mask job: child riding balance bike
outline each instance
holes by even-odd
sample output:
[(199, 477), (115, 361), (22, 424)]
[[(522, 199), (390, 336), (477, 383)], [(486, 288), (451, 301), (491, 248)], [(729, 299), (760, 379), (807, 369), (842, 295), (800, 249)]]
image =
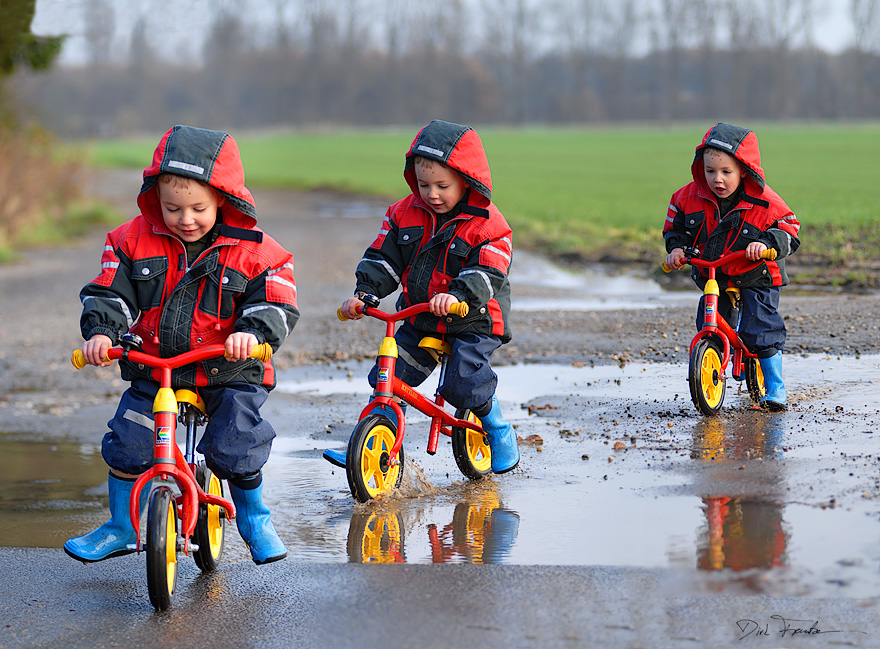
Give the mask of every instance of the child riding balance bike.
[[(394, 337), (396, 323), (429, 310), (428, 303), (417, 304), (395, 313), (387, 313), (378, 309), (379, 298), (366, 294), (362, 299), (366, 305), (357, 312), (386, 322), (386, 331), (377, 356), (377, 380), (372, 399), (363, 410), (349, 441), (343, 464), (352, 495), (358, 502), (365, 502), (399, 486), (403, 478), (404, 456), (402, 447), (405, 433), (405, 403), (431, 418), (426, 452), (431, 455), (436, 454), (440, 433), (451, 438), (454, 458), (463, 475), (471, 479), (478, 479), (492, 472), (491, 451), (479, 418), (469, 409), (457, 409), (454, 416), (444, 409), (445, 402), (440, 393), (447, 374), (447, 363), (451, 350), (450, 343), (433, 336), (424, 336), (418, 344), (436, 358), (440, 367), (439, 386), (432, 402), (394, 374), (398, 358), (398, 347)], [(468, 303), (460, 302), (451, 306), (450, 313), (460, 317), (467, 316)], [(337, 314), (341, 321), (348, 320), (340, 308)]]
[[(735, 287), (729, 287), (725, 289), (731, 304), (730, 323), (719, 314), (719, 287), (716, 277), (716, 269), (732, 262), (746, 257), (746, 251), (730, 253), (714, 261), (706, 261), (699, 258), (699, 251), (692, 248), (684, 249), (683, 263), (706, 269), (709, 274), (704, 288), (703, 307), (703, 324), (690, 343), (688, 379), (692, 401), (699, 411), (706, 415), (715, 415), (721, 410), (726, 390), (725, 378), (727, 367), (731, 364), (731, 374), (738, 381), (745, 381), (750, 397), (759, 404), (766, 396), (763, 372), (757, 355), (749, 351), (738, 335), (741, 314), (740, 310), (741, 290)], [(761, 253), (761, 259), (774, 260), (777, 252), (770, 247)], [(664, 260), (661, 266), (664, 272), (672, 272)]]
[[(395, 440), (385, 450), (399, 452), (402, 435), (402, 409), (386, 402), (400, 389), (403, 401), (414, 402), (406, 396), (429, 377), (438, 364), (437, 350), (419, 346), (426, 335), (449, 345), (444, 350), (445, 368), (438, 395), (462, 412), (466, 410), (479, 419), (491, 457), (490, 470), (497, 475), (515, 469), (520, 458), (515, 431), (503, 414), (496, 393), (498, 378), (491, 366), (492, 353), (511, 339), (509, 270), (512, 257), (512, 230), (491, 198), (491, 174), (482, 142), (473, 127), (434, 119), (418, 132), (406, 154), (403, 174), (411, 192), (388, 208), (378, 234), (356, 267), (354, 296), (346, 299), (339, 310), (348, 320), (376, 314), (377, 301), (401, 289), (396, 305), (395, 321), (402, 321), (396, 332), (390, 325), (383, 347), (401, 349), (391, 365), (376, 363), (369, 375), (383, 419), (393, 427), (384, 436)], [(322, 456), (340, 467), (358, 466), (358, 461), (330, 448)], [(383, 474), (385, 466), (399, 467), (394, 453), (377, 458)], [(461, 302), (470, 307), (465, 316), (453, 310)], [(435, 410), (418, 400), (432, 418)], [(352, 479), (363, 481), (358, 469)]]
[[(109, 348), (106, 360), (122, 359), (160, 370), (160, 387), (153, 402), (154, 434), (153, 438), (154, 454), (153, 466), (137, 478), (132, 486), (127, 506), (135, 541), (124, 550), (147, 553), (147, 579), (150, 602), (160, 611), (170, 607), (177, 580), (177, 553), (191, 554), (201, 571), (210, 572), (218, 567), (223, 547), (226, 519), (236, 519), (235, 505), (225, 497), (222, 482), (202, 461), (195, 462), (196, 428), (207, 421), (205, 403), (196, 391), (188, 389), (173, 390), (171, 386), (172, 370), (190, 363), (225, 356), (225, 347), (219, 344), (207, 346), (168, 358), (155, 357), (141, 351), (142, 340), (138, 335), (126, 334), (121, 339), (122, 347)], [(272, 347), (265, 343), (255, 347), (250, 357), (266, 362), (272, 357)], [(176, 420), (186, 426), (185, 455), (181, 452), (175, 441)], [(147, 508), (146, 543), (141, 543), (140, 530), (141, 510), (145, 503)], [(81, 349), (73, 353), (72, 362), (77, 369), (82, 369), (88, 364)]]

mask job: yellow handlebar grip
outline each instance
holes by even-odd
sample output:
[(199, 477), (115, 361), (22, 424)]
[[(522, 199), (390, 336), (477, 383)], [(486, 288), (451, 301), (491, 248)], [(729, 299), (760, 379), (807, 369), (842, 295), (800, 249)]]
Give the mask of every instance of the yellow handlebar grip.
[(250, 357), (266, 362), (270, 360), (273, 354), (272, 346), (267, 343), (262, 343), (254, 347), (250, 355)]
[(345, 316), (342, 312), (341, 307), (337, 309), (337, 316), (340, 321), (345, 321), (349, 320), (349, 318)]
[(776, 249), (772, 248), (768, 248), (762, 252), (761, 257), (768, 260), (775, 260), (777, 257), (777, 253)]
[(666, 264), (665, 259), (661, 264), (661, 268), (664, 273), (668, 273), (672, 272), (673, 269)]
[(460, 302), (451, 306), (449, 312), (453, 314), (457, 315), (461, 317), (465, 317), (469, 311), (469, 305), (465, 302)]
[(77, 370), (83, 369), (87, 364), (84, 354), (79, 348), (73, 352), (71, 359), (72, 363)]

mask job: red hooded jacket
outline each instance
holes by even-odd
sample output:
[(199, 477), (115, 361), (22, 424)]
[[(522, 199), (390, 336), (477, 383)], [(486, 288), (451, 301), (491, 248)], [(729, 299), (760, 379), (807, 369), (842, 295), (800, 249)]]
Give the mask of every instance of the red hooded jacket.
[[(765, 183), (757, 137), (752, 130), (720, 122), (710, 129), (696, 148), (692, 169), (693, 181), (673, 194), (663, 229), (667, 252), (677, 248), (695, 247), (700, 250), (702, 259), (715, 260), (730, 252), (745, 250), (749, 243), (757, 241), (777, 250), (777, 259), (773, 261), (737, 261), (721, 267), (718, 274), (719, 283), (742, 288), (756, 288), (786, 285), (788, 281), (783, 259), (796, 251), (800, 244), (798, 236), (800, 223), (788, 205)], [(721, 218), (717, 197), (708, 186), (704, 173), (703, 154), (706, 148), (714, 148), (733, 156), (745, 170), (738, 202)], [(706, 270), (694, 267), (691, 272), (699, 286), (704, 283)]]
[[(484, 148), (476, 131), (471, 127), (435, 120), (419, 131), (406, 155), (404, 177), (413, 192), (389, 207), (377, 238), (367, 250), (356, 270), (357, 290), (384, 297), (402, 285), (402, 292), (397, 304), (398, 309), (430, 300), (437, 293), (449, 293), (468, 303), (471, 310), (465, 318), (451, 315), (442, 318), (426, 313), (415, 316), (411, 322), (421, 331), (453, 334), (464, 331), (500, 337), (506, 343), (511, 337), (508, 321), (510, 306), (510, 290), (508, 275), (512, 254), (512, 231), (502, 214), (491, 201), (491, 176)], [(469, 187), (458, 214), (438, 228), (437, 216), (420, 197), (414, 166), (414, 156), (425, 157), (445, 164), (462, 175)]]
[[(126, 331), (143, 337), (143, 352), (167, 358), (209, 344), (223, 343), (232, 332), (248, 332), (277, 350), (299, 319), (292, 255), (257, 227), (255, 201), (244, 184), (244, 172), (236, 142), (226, 133), (177, 125), (162, 136), (148, 167), (138, 199), (141, 215), (109, 232), (101, 260), (101, 273), (80, 292), (83, 309), (80, 328), (86, 341), (96, 334), (106, 334), (115, 344)], [(165, 172), (205, 182), (223, 195), (226, 203), (218, 210), (217, 238), (189, 266), (184, 243), (165, 226), (156, 189), (157, 178)], [(221, 357), (173, 370), (174, 387), (216, 385), (240, 381), (273, 386), (275, 381), (272, 364), (250, 359), (233, 363)], [(123, 379), (152, 378), (151, 370), (124, 360), (120, 362)]]

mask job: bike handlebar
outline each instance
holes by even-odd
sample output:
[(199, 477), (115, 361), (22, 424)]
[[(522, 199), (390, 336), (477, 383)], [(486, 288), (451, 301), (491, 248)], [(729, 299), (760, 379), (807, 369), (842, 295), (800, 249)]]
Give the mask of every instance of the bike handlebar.
[[(371, 316), (384, 321), (396, 321), (405, 319), (416, 314), (430, 311), (429, 303), (421, 303), (406, 308), (395, 313), (388, 313), (372, 307), (363, 306), (356, 309), (359, 314)], [(464, 317), (469, 313), (469, 307), (468, 303), (463, 301), (453, 304), (448, 313)], [(342, 321), (346, 321), (350, 319), (342, 313), (341, 307), (337, 311), (337, 317)]]
[[(225, 355), (225, 345), (215, 344), (186, 352), (179, 355), (167, 358), (161, 358), (135, 350), (126, 351), (118, 347), (109, 348), (106, 360), (113, 360), (125, 357), (132, 362), (139, 363), (154, 368), (163, 368), (174, 369), (195, 362)], [(266, 342), (255, 346), (249, 356), (267, 363), (271, 358), (273, 353), (271, 345)], [(81, 349), (77, 349), (73, 352), (71, 360), (76, 369), (82, 369), (88, 364)]]
[[(717, 267), (739, 258), (743, 258), (747, 255), (745, 251), (737, 251), (721, 257), (714, 261), (708, 261), (693, 257), (685, 257), (685, 264), (708, 268)], [(767, 260), (775, 260), (778, 254), (775, 248), (768, 248), (761, 252), (761, 258)], [(668, 266), (664, 260), (661, 264), (661, 268), (665, 274), (675, 270)]]

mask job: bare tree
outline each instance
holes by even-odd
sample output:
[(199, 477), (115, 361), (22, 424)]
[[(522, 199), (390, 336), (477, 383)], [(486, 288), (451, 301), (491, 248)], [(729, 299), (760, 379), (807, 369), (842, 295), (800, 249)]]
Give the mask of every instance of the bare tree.
[(486, 41), (485, 55), (496, 64), (502, 86), (506, 92), (506, 115), (511, 121), (521, 123), (528, 119), (528, 78), (527, 64), (536, 51), (536, 45), (540, 38), (542, 13), (535, 0), (482, 0), (482, 6), (485, 17)]
[(87, 42), (89, 59), (92, 64), (105, 64), (111, 62), (111, 49), (115, 27), (115, 15), (113, 6), (109, 0), (88, 0), (84, 6), (85, 37)]
[(850, 16), (855, 29), (855, 40), (854, 47), (851, 53), (852, 65), (845, 76), (846, 94), (849, 99), (847, 110), (848, 114), (854, 117), (864, 117), (870, 114), (871, 108), (871, 92), (868, 86), (864, 81), (872, 54), (880, 51), (880, 10), (877, 0), (850, 0)]
[(603, 3), (601, 13), (604, 30), (598, 46), (605, 54), (606, 63), (603, 73), (608, 90), (605, 100), (607, 116), (628, 116), (631, 120), (639, 110), (631, 96), (627, 98), (629, 64), (639, 30), (645, 14), (638, 0), (621, 0), (613, 5)]
[(850, 0), (850, 16), (855, 29), (855, 49), (860, 52), (877, 52), (880, 48), (880, 6), (876, 0)]
[(559, 107), (565, 120), (587, 120), (600, 118), (599, 101), (591, 90), (590, 75), (594, 70), (599, 47), (599, 40), (603, 25), (600, 10), (600, 0), (557, 0), (549, 6), (553, 22), (552, 29), (559, 34), (558, 45), (562, 59), (567, 62), (566, 68), (570, 75), (572, 91), (570, 97)]
[(772, 76), (770, 112), (785, 120), (792, 117), (796, 105), (794, 69), (791, 59), (791, 50), (798, 41), (807, 39), (808, 27), (812, 21), (812, 0), (764, 0), (759, 6), (759, 14), (768, 40), (767, 45), (774, 54), (769, 71)]
[(665, 64), (662, 69), (665, 91), (661, 96), (665, 99), (659, 106), (661, 119), (676, 119), (680, 117), (679, 105), (682, 92), (682, 66), (686, 48), (697, 39), (702, 28), (695, 20), (697, 5), (702, 4), (697, 0), (660, 0), (660, 10), (657, 24), (661, 26), (663, 38), (662, 53), (657, 53)]

